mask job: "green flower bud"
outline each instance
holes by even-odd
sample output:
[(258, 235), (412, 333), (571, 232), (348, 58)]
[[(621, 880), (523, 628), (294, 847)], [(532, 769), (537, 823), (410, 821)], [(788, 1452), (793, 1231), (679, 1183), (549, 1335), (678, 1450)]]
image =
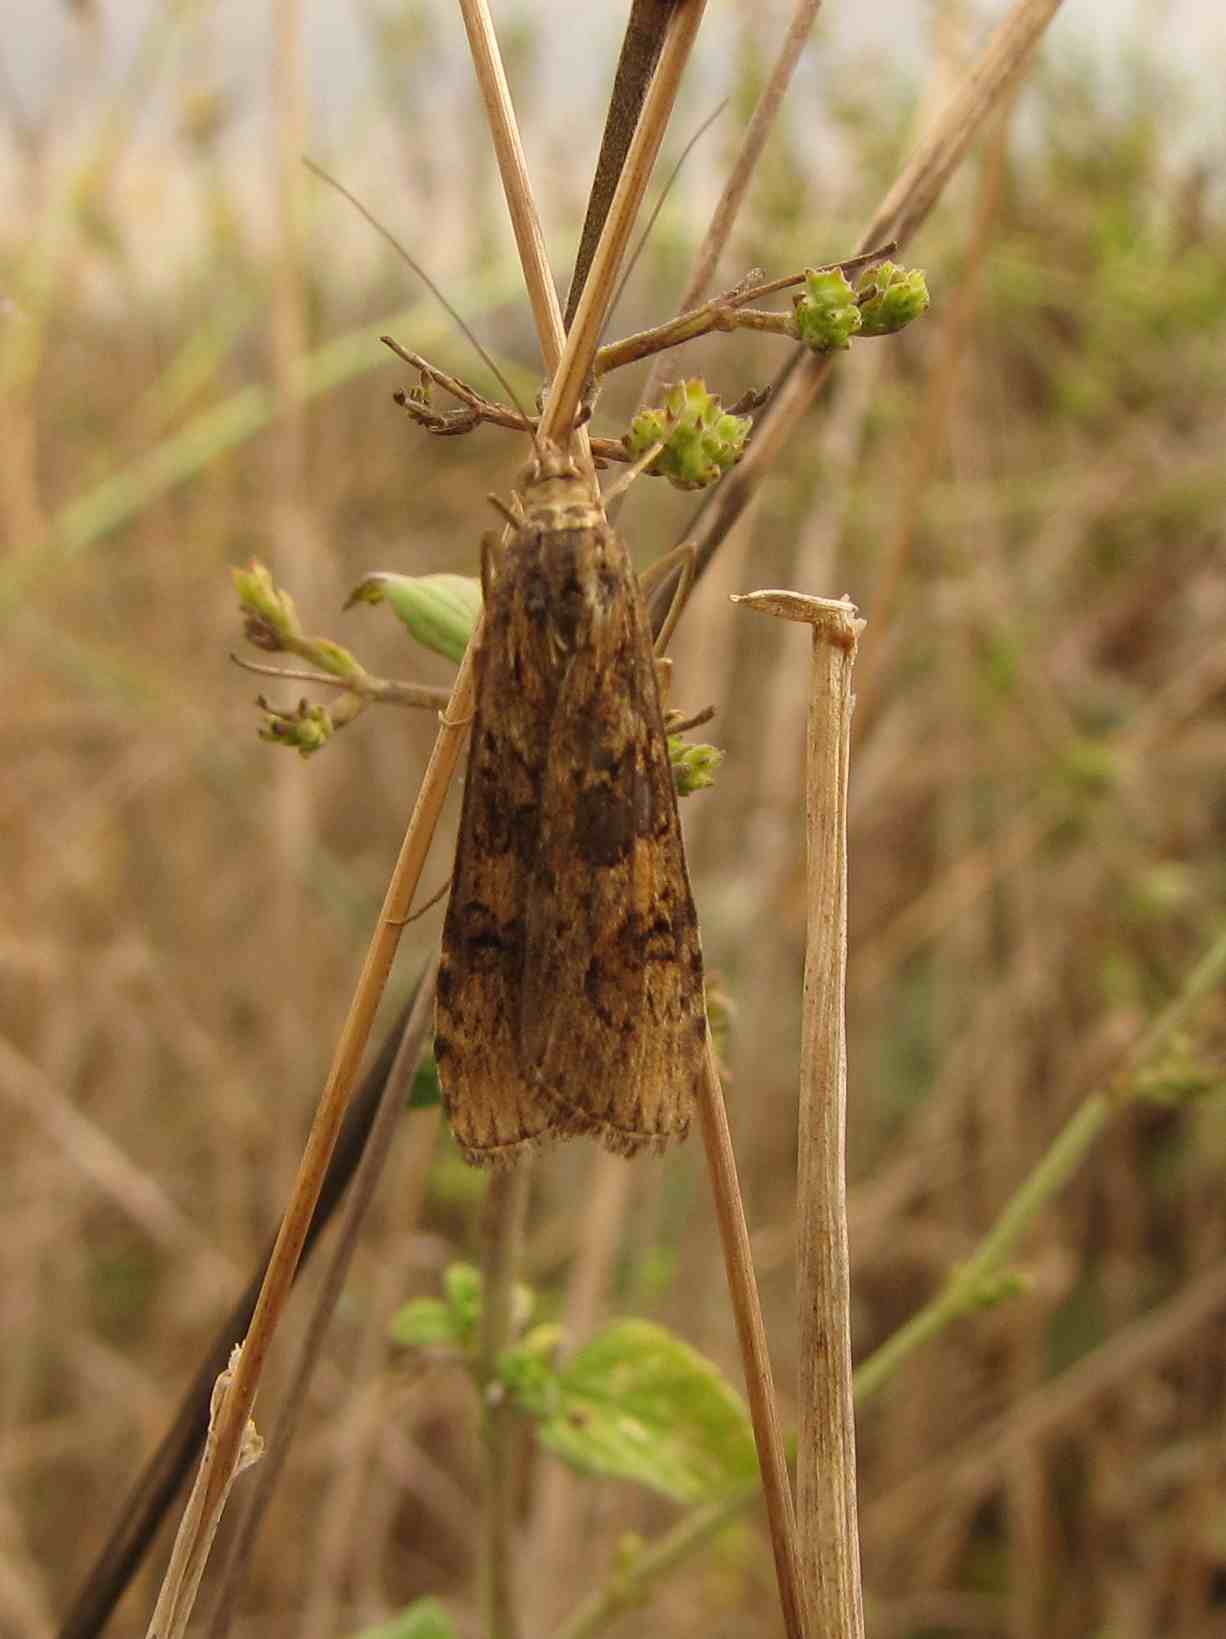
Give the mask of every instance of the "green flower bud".
[(674, 782), (679, 798), (713, 785), (715, 772), (724, 759), (724, 751), (705, 743), (690, 744), (680, 736), (670, 736), (668, 744)]
[(661, 407), (644, 410), (636, 416), (622, 442), (631, 460), (636, 460), (662, 439), (665, 445), (647, 470), (653, 475), (666, 477), (675, 487), (686, 490), (702, 488), (714, 482), (741, 458), (752, 424), (752, 418), (725, 413), (720, 398), (708, 391), (701, 377), (671, 385)]
[(303, 634), (292, 596), (275, 584), (267, 567), (256, 559), (246, 569), (232, 569), (233, 580), (239, 595), (241, 609), (246, 618), (245, 635), (254, 645), (268, 652), (278, 652)]
[(928, 308), (930, 300), (924, 273), (919, 269), (906, 270), (887, 260), (867, 271), (861, 279), (858, 288), (863, 336), (874, 336), (892, 333), (904, 328)]
[(815, 352), (823, 353), (849, 348), (851, 336), (861, 329), (862, 319), (855, 292), (840, 268), (827, 270), (806, 269), (804, 293), (795, 298), (793, 321), (798, 339)]
[(309, 757), (321, 749), (331, 737), (335, 727), (327, 707), (320, 705), (311, 705), (304, 698), (293, 713), (285, 713), (275, 710), (261, 697), (259, 703), (264, 713), (264, 723), (259, 732), (261, 739), (297, 750), (303, 758)]

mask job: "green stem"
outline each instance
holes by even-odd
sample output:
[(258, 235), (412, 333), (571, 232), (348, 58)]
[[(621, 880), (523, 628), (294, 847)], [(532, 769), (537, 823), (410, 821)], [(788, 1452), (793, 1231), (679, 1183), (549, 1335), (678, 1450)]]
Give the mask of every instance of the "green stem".
[[(1180, 992), (1137, 1041), (1129, 1056), (1129, 1082), (1120, 1075), (1084, 1100), (1009, 1201), (972, 1256), (952, 1277), (945, 1288), (856, 1370), (854, 1386), (857, 1406), (869, 1400), (916, 1350), (982, 1301), (985, 1288), (1041, 1209), (1069, 1180), (1112, 1115), (1125, 1106), (1141, 1070), (1165, 1049), (1203, 999), (1226, 982), (1226, 930), (1225, 926), (1189, 975)], [(556, 1633), (553, 1639), (593, 1639), (630, 1607), (641, 1603), (651, 1585), (689, 1558), (748, 1508), (761, 1494), (757, 1482), (694, 1510), (597, 1592), (588, 1597)]]

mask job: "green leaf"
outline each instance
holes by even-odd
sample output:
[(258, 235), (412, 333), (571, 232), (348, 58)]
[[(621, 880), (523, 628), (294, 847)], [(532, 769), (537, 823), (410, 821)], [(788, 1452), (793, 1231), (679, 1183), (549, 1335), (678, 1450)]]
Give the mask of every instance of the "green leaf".
[(417, 1601), (389, 1621), (362, 1629), (353, 1639), (458, 1639), (457, 1631), (445, 1609), (437, 1599), (427, 1597)]
[(481, 584), (476, 578), (444, 573), (414, 576), (377, 572), (368, 575), (353, 589), (346, 603), (347, 608), (358, 602), (373, 604), (386, 601), (417, 642), (459, 664), (479, 617), (482, 605)]
[(539, 1424), (542, 1442), (574, 1467), (586, 1472), (630, 1479), (684, 1503), (708, 1500), (738, 1487), (758, 1473), (756, 1453), (746, 1406), (715, 1366), (666, 1329), (639, 1319), (613, 1324), (578, 1353), (559, 1375), (557, 1409)]

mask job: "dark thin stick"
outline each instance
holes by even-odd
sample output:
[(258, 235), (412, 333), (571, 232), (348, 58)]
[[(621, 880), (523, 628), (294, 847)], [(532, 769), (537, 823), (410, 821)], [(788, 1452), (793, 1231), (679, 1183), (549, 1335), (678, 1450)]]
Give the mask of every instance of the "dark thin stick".
[[(182, 1399), (171, 1426), (118, 1511), (116, 1526), (84, 1581), (59, 1630), (59, 1639), (96, 1639), (144, 1559), (155, 1534), (197, 1460), (208, 1423), (209, 1402), (217, 1376), (225, 1366), (232, 1348), (246, 1333), (267, 1266), (266, 1251), (234, 1308), (218, 1329)], [(304, 1263), (332, 1216), (359, 1161), (414, 1003), (410, 998), (391, 1027), (352, 1102), (326, 1174), (304, 1248)]]
[[(345, 1283), (360, 1234), (392, 1146), (410, 1086), (432, 1031), (434, 990), (437, 968), (435, 961), (423, 977), (397, 1047), (394, 1062), (385, 1081), (347, 1201), (341, 1229), (333, 1247), (296, 1364), (254, 1484), (243, 1493), (243, 1505), (216, 1566), (217, 1601), (210, 1624), (210, 1639), (226, 1639), (259, 1530), (281, 1475), (304, 1408), (326, 1334)], [(437, 1123), (431, 1125), (426, 1163), (433, 1152)]]
[(686, 143), (662, 188), (635, 245), (628, 255), (625, 265), (606, 314), (606, 324), (619, 304), (627, 284), (641, 257), (660, 213), (688, 157), (701, 138), (727, 108), (730, 99), (725, 98), (699, 126)]
[(633, 0), (612, 90), (601, 147), (565, 309), (564, 327), (570, 329), (622, 170), (631, 139), (662, 48), (666, 27), (677, 0)]

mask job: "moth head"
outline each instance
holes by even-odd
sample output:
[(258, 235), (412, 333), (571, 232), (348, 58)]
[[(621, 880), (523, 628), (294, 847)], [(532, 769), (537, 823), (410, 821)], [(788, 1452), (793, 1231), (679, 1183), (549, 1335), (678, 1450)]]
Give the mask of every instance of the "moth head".
[(524, 472), (524, 486), (532, 486), (553, 478), (579, 476), (579, 469), (570, 453), (551, 441), (543, 439), (534, 444), (533, 454)]

